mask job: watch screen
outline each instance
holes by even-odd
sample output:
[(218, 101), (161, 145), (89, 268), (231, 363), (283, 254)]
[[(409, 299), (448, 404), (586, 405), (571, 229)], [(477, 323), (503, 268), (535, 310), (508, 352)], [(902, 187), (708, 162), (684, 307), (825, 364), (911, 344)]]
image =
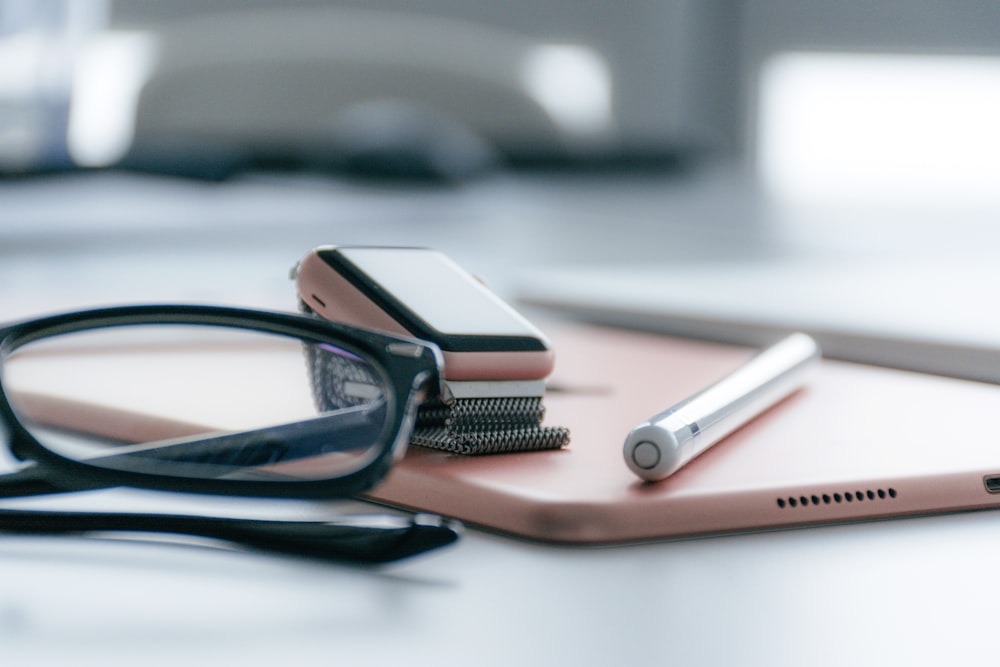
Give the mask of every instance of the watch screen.
[(475, 278), (443, 254), (435, 251), (417, 248), (360, 248), (340, 247), (338, 252), (428, 325), (445, 335), (508, 336), (538, 336), (538, 332), (529, 322)]

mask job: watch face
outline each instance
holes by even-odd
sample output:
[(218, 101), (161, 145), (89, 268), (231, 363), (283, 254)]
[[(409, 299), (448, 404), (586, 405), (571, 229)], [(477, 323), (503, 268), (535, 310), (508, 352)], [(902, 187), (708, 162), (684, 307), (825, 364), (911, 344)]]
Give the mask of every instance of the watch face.
[(345, 247), (320, 251), (322, 258), (393, 318), (416, 336), (433, 341), (444, 348), (464, 351), (535, 350), (546, 349), (542, 334), (521, 315), (476, 279), (442, 253), (420, 248)]

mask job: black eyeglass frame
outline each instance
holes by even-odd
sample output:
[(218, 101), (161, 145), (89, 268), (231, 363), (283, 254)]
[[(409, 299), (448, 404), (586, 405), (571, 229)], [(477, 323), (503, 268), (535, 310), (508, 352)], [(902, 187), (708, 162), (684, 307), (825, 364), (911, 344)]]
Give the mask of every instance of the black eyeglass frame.
[[(444, 357), (436, 346), (425, 341), (377, 332), (297, 314), (217, 306), (189, 305), (147, 305), (114, 307), (66, 313), (21, 322), (0, 328), (0, 427), (6, 428), (11, 452), (21, 461), (33, 461), (54, 473), (51, 483), (67, 490), (120, 486), (205, 494), (314, 499), (326, 499), (354, 496), (371, 488), (381, 481), (407, 446), (418, 406), (427, 396), (439, 393)], [(380, 434), (377, 454), (365, 467), (337, 478), (299, 481), (231, 479), (203, 479), (103, 468), (61, 456), (41, 444), (19, 420), (4, 387), (3, 363), (10, 354), (27, 343), (57, 335), (113, 327), (137, 326), (150, 324), (222, 327), (280, 335), (313, 343), (334, 345), (375, 363), (392, 391), (387, 404), (388, 418)]]

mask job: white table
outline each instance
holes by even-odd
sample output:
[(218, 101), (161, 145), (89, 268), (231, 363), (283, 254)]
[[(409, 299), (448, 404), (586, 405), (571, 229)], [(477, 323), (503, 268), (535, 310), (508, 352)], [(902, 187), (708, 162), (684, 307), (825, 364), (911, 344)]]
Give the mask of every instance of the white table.
[[(1000, 513), (986, 512), (599, 549), (545, 546), (472, 530), (447, 550), (382, 568), (360, 568), (227, 549), (203, 540), (0, 536), (0, 659), (5, 665), (86, 664), (605, 665), (814, 665), (964, 664), (991, 659), (999, 612), (993, 600), (1000, 581)], [(466, 190), (382, 193), (324, 181), (268, 179), (219, 187), (107, 175), (0, 185), (0, 307), (5, 320), (65, 308), (118, 302), (195, 301), (292, 308), (295, 296), (284, 272), (305, 251), (322, 243), (417, 243), (442, 248), (504, 290), (519, 269), (608, 257), (713, 261), (777, 251), (763, 239), (781, 223), (741, 205), (741, 195), (714, 197), (714, 184), (670, 180), (612, 184), (599, 190), (559, 181), (491, 181)], [(130, 508), (156, 507), (163, 497), (141, 492), (106, 491), (52, 501), (17, 501), (15, 505)], [(845, 252), (847, 243), (820, 225), (814, 235), (777, 246), (815, 253)], [(281, 511), (338, 512), (340, 505), (289, 509)], [(886, 233), (884, 250), (906, 251)], [(199, 498), (186, 503), (198, 512)]]

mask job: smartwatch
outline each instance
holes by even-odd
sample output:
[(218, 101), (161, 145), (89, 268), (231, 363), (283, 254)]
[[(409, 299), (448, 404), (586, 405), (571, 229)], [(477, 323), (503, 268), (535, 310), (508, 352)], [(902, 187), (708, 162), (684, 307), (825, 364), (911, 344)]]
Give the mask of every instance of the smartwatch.
[(420, 407), (413, 444), (467, 454), (561, 448), (568, 442), (569, 432), (566, 428), (542, 426), (545, 378), (554, 370), (554, 351), (545, 335), (485, 285), (444, 254), (428, 248), (368, 246), (321, 246), (308, 253), (293, 269), (300, 305), (304, 311), (329, 320), (431, 341), (441, 349), (444, 360), (441, 394)]
[(300, 300), (321, 317), (349, 324), (411, 336), (435, 343), (444, 353), (444, 379), (462, 381), (541, 380), (548, 376), (554, 368), (554, 354), (544, 334), (481, 282), (441, 252), (425, 248), (403, 247), (328, 247), (315, 248), (300, 263), (297, 270), (297, 283)]

